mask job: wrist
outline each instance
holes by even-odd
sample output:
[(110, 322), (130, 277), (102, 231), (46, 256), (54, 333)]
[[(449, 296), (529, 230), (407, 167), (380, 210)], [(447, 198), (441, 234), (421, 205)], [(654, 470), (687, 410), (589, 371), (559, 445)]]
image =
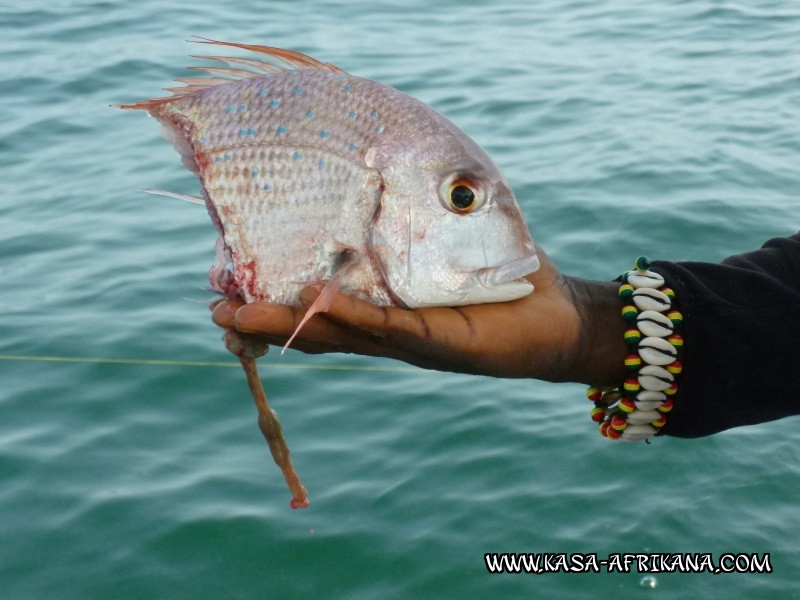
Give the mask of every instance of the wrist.
[(626, 346), (624, 341), (625, 323), (620, 316), (622, 304), (619, 298), (619, 283), (594, 281), (564, 276), (564, 283), (578, 314), (580, 322), (580, 331), (569, 370), (572, 381), (596, 385), (615, 385), (625, 379), (624, 358), (626, 354)]

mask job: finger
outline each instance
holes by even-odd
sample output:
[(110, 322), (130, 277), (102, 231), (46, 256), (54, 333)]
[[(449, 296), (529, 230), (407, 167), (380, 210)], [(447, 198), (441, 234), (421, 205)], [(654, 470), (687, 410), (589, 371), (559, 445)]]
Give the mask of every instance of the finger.
[[(305, 309), (274, 304), (258, 303), (247, 304), (237, 303), (220, 310), (220, 314), (215, 316), (224, 326), (234, 328), (240, 332), (260, 335), (262, 339), (271, 345), (280, 347), (284, 346), (295, 327), (294, 323), (299, 322)], [(331, 352), (332, 348), (330, 343), (310, 341), (299, 336), (292, 348), (308, 353), (318, 353)], [(331, 333), (321, 336), (319, 324), (312, 324), (312, 334), (327, 340), (333, 337)]]
[[(291, 306), (263, 303), (251, 303), (240, 308), (235, 315), (235, 326), (238, 331), (259, 333), (268, 337), (273, 344), (285, 344), (305, 316), (306, 309), (301, 306)], [(317, 352), (330, 351), (356, 352), (369, 345), (369, 340), (358, 340), (356, 336), (341, 326), (314, 315), (299, 332), (293, 343), (293, 348)]]
[[(302, 328), (293, 342), (292, 348), (309, 353), (344, 352), (371, 356), (392, 358), (427, 368), (435, 368), (434, 363), (423, 356), (417, 356), (400, 348), (384, 345), (382, 340), (369, 333), (333, 322), (325, 318), (326, 312), (312, 317)], [(306, 308), (263, 303), (252, 303), (241, 307), (234, 318), (237, 330), (264, 334), (270, 345), (283, 346), (304, 316)]]
[(212, 321), (220, 327), (227, 329), (234, 329), (234, 319), (236, 312), (244, 303), (240, 300), (224, 300), (215, 304), (212, 310)]
[[(469, 312), (451, 308), (426, 308), (411, 310), (394, 307), (382, 307), (342, 294), (336, 294), (326, 312), (320, 314), (320, 318), (341, 326), (345, 331), (360, 341), (369, 340), (370, 347), (353, 351), (395, 358), (426, 368), (474, 372), (478, 370), (477, 363), (482, 353), (477, 334), (479, 333)], [(301, 302), (312, 303), (317, 295), (316, 289), (308, 288), (301, 293)]]
[(254, 302), (240, 307), (234, 312), (234, 321), (236, 329), (243, 332), (260, 333), (269, 335), (289, 337), (305, 312), (305, 307), (297, 307), (275, 304)]
[[(400, 308), (380, 306), (359, 299), (352, 296), (337, 293), (333, 297), (330, 305), (323, 315), (327, 319), (346, 326), (356, 328), (379, 338), (400, 334), (419, 339), (426, 339), (430, 337), (431, 333), (425, 318), (421, 316), (420, 311), (412, 311)], [(299, 297), (304, 304), (311, 304), (319, 295), (319, 291), (313, 287), (303, 289)]]

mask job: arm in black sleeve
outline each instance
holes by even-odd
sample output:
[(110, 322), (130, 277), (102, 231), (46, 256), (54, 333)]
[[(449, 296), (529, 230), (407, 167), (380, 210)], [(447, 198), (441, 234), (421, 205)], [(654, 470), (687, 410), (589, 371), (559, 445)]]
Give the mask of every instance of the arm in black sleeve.
[(684, 319), (683, 334), (685, 339), (684, 366), (674, 404), (662, 434), (690, 438), (713, 434), (733, 427), (769, 421), (800, 413), (800, 391), (797, 384), (800, 371), (800, 232), (790, 237), (771, 239), (759, 250), (727, 258), (721, 264), (653, 262), (654, 269), (662, 274), (675, 292)]

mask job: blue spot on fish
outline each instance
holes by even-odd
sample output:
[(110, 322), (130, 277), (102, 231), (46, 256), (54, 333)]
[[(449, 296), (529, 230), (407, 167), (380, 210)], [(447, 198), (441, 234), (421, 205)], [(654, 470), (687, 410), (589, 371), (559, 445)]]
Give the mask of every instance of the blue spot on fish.
[(239, 129), (237, 134), (241, 137), (255, 136), (256, 134), (256, 130), (254, 129)]
[(263, 88), (259, 90), (258, 95), (265, 96), (269, 94), (269, 90), (265, 88)]
[(319, 133), (320, 138), (322, 138), (324, 139), (329, 137), (330, 133), (329, 131), (325, 130), (321, 130)]
[(384, 126), (382, 125), (377, 125), (374, 129), (374, 131), (378, 133), (382, 133), (384, 130)]
[(226, 110), (227, 113), (230, 114), (236, 112), (237, 108), (236, 106), (228, 106)]
[(214, 157), (214, 163), (219, 163), (223, 161), (223, 157), (218, 156)]
[(343, 88), (343, 91), (346, 93), (351, 93), (353, 90), (352, 86), (350, 84), (346, 84)]
[(261, 189), (265, 191), (269, 191), (271, 190), (271, 186), (269, 183), (265, 182), (264, 182), (261, 187)]
[(314, 111), (312, 110), (308, 110), (306, 113), (306, 117), (309, 118), (309, 119), (314, 117), (315, 115)]
[(298, 86), (294, 88), (294, 93), (297, 95), (299, 95), (303, 94), (304, 90), (305, 89), (301, 86)]
[(378, 114), (376, 111), (372, 111), (370, 114), (370, 116), (372, 119), (376, 119), (378, 118)]
[(223, 160), (228, 161), (232, 160), (232, 154), (228, 152), (224, 154)]
[(282, 135), (287, 133), (287, 127), (280, 125), (282, 126), (278, 126), (276, 130), (277, 134)]
[(259, 172), (258, 168), (254, 167), (252, 168), (251, 169), (251, 176), (253, 177), (257, 177), (259, 173)]
[(296, 161), (301, 161), (303, 157), (302, 153), (299, 151), (295, 151), (293, 154), (293, 159)]
[(238, 110), (241, 111), (246, 111), (248, 107), (245, 105), (239, 105)]
[(318, 161), (318, 166), (320, 169), (324, 168), (326, 164), (324, 159), (320, 158)]
[(354, 111), (350, 111), (348, 114), (348, 116), (351, 120), (352, 119), (356, 118), (357, 114), (358, 113)]
[(357, 151), (359, 147), (357, 144), (351, 143), (348, 147), (348, 151), (351, 152)]
[(273, 99), (270, 103), (270, 107), (272, 108), (276, 108), (280, 106), (280, 101), (275, 99)]

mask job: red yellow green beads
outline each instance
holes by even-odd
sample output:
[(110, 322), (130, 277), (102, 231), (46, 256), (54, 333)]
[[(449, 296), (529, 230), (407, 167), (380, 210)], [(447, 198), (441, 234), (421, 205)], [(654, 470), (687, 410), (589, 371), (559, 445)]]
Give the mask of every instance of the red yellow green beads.
[(625, 331), (624, 338), (625, 342), (630, 346), (638, 346), (638, 344), (642, 338), (642, 334), (638, 329), (634, 328), (630, 328)]
[(636, 371), (641, 367), (642, 362), (640, 356), (637, 354), (629, 354), (625, 356), (624, 362), (626, 369)]
[(637, 315), (639, 311), (635, 306), (631, 305), (627, 305), (622, 308), (621, 313), (623, 320), (628, 321), (635, 320)]
[(677, 327), (681, 324), (683, 320), (683, 315), (678, 311), (674, 310), (667, 313), (667, 317), (672, 321), (673, 325)]
[(649, 270), (652, 263), (646, 256), (636, 258), (633, 269), (619, 277), (621, 283), (618, 294), (623, 303), (620, 313), (627, 326), (623, 336), (628, 349), (624, 359), (624, 366), (628, 374), (624, 382), (615, 389), (592, 387), (587, 391), (587, 398), (594, 403), (590, 419), (599, 424), (600, 434), (611, 439), (644, 440), (659, 432), (667, 422), (666, 414), (671, 411), (678, 386), (676, 379), (684, 368), (679, 359), (684, 340), (677, 331), (683, 323), (683, 315), (674, 305), (676, 295), (673, 289), (666, 287), (663, 276)]
[(683, 366), (681, 362), (677, 360), (670, 364), (666, 367), (668, 371), (674, 375), (677, 375), (681, 373), (683, 369)]
[(641, 387), (638, 378), (629, 378), (625, 380), (623, 385), (624, 389), (627, 394), (634, 394), (639, 391)]
[(682, 348), (684, 341), (682, 336), (678, 334), (672, 334), (667, 339), (668, 342), (678, 349)]

